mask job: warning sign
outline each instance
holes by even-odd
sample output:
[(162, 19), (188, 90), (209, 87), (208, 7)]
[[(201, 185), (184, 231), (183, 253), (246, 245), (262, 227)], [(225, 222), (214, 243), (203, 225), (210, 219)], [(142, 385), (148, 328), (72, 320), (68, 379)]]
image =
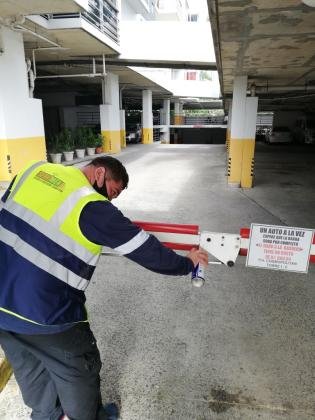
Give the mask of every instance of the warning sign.
[(308, 269), (310, 253), (314, 230), (300, 228), (281, 226), (252, 224), (251, 229), (249, 246), (246, 263), (247, 266), (269, 269), (307, 273)]

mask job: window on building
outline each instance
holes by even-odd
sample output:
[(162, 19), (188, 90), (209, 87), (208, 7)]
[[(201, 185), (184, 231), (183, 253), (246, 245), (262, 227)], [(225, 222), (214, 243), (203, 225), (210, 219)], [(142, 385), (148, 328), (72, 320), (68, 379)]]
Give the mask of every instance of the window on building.
[(186, 74), (186, 80), (196, 80), (197, 76), (197, 72), (195, 71), (187, 71)]
[(202, 81), (211, 81), (212, 79), (212, 73), (211, 71), (201, 70), (199, 74), (199, 80)]
[(198, 14), (188, 14), (188, 21), (191, 22), (197, 22), (199, 17)]

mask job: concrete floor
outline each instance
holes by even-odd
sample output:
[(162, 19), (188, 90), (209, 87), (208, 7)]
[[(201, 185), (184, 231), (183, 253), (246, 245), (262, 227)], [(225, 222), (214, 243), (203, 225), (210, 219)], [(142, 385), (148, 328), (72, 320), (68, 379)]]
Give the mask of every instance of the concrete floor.
[[(257, 420), (307, 420), (315, 418), (315, 338), (314, 329), (315, 265), (310, 266), (308, 275), (249, 268), (245, 268), (245, 258), (240, 256), (235, 267), (211, 266), (206, 270), (206, 285), (200, 289), (191, 288), (190, 277), (171, 277), (154, 274), (123, 258), (107, 257), (103, 256), (87, 293), (89, 314), (102, 356), (102, 393), (105, 401), (114, 400), (120, 404), (122, 420), (224, 420), (228, 419)], [(248, 190), (227, 188), (225, 173), (225, 145), (132, 145), (117, 156), (127, 167), (130, 177), (130, 186), (114, 203), (132, 220), (140, 220), (199, 224), (202, 230), (235, 233), (252, 222), (310, 228), (314, 228), (315, 193), (313, 184), (315, 178), (314, 149), (293, 145), (269, 146), (258, 142), (255, 159), (255, 188)], [(28, 418), (13, 380), (0, 397), (0, 419)]]

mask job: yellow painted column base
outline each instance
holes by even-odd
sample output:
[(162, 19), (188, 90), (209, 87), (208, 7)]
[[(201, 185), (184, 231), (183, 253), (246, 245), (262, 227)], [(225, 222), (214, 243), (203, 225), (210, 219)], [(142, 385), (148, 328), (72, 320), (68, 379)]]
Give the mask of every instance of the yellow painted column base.
[(230, 139), (230, 143), (228, 163), (228, 183), (230, 186), (246, 188), (252, 188), (253, 184), (254, 158), (255, 143), (255, 139)]
[(226, 147), (228, 152), (229, 152), (230, 144), (230, 131), (228, 128), (226, 131)]
[(102, 130), (101, 132), (103, 139), (103, 149), (105, 153), (117, 153), (121, 151), (121, 137), (120, 130), (114, 130), (116, 131), (110, 130)]
[(126, 131), (124, 130), (120, 130), (120, 140), (121, 148), (125, 148), (126, 146)]
[(152, 144), (153, 142), (153, 128), (142, 128), (142, 144)]
[(46, 161), (47, 158), (46, 153), (45, 137), (39, 135), (39, 137), (8, 139), (0, 139), (0, 181), (11, 181), (18, 171), (24, 167), (30, 160), (42, 160)]
[(175, 115), (174, 118), (174, 125), (182, 125), (184, 122), (184, 117), (181, 115)]

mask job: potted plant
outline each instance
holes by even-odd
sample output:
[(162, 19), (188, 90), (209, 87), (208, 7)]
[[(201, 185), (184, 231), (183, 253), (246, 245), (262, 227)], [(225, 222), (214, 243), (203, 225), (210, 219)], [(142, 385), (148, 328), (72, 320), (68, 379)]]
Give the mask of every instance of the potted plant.
[(99, 134), (98, 132), (97, 137), (97, 144), (95, 150), (96, 153), (98, 154), (103, 153), (103, 145), (102, 147), (103, 142), (103, 138), (100, 132)]
[(62, 150), (64, 157), (65, 161), (71, 161), (73, 160), (74, 152), (74, 143), (73, 136), (71, 130), (66, 128), (59, 133), (60, 139), (60, 146)]
[(47, 139), (47, 149), (52, 163), (61, 163), (62, 154), (61, 151), (58, 133), (57, 135), (49, 136)]
[(78, 127), (74, 133), (74, 139), (75, 151), (78, 158), (83, 158), (85, 154), (85, 151), (87, 144), (86, 134), (84, 128), (82, 127)]
[(87, 155), (90, 156), (94, 155), (95, 153), (95, 149), (99, 141), (98, 140), (92, 129), (87, 127), (86, 130), (87, 151)]

